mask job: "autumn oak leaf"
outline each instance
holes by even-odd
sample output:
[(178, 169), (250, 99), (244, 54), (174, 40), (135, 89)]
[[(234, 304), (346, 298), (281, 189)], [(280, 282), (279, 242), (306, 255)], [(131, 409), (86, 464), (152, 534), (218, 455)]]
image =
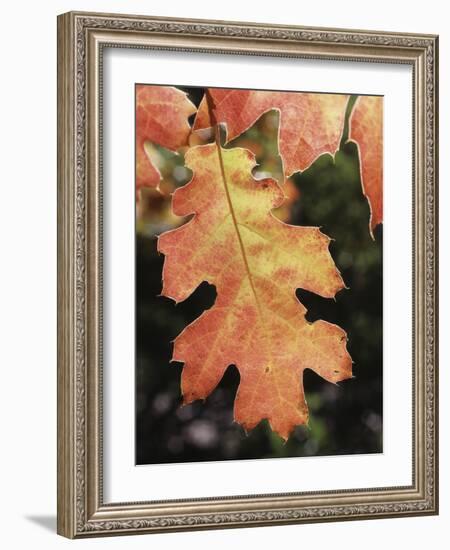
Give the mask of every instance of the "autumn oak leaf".
[(333, 384), (352, 377), (352, 362), (346, 347), (346, 333), (340, 327), (322, 320), (311, 323), (305, 319), (306, 309), (295, 296), (296, 289), (305, 289), (326, 298), (332, 298), (345, 286), (329, 252), (330, 239), (317, 228), (288, 225), (275, 218), (271, 211), (281, 205), (284, 195), (278, 183), (274, 179), (255, 180), (251, 173), (256, 163), (253, 153), (243, 148), (224, 149), (215, 143), (190, 148), (185, 157), (186, 165), (194, 172), (191, 181), (174, 192), (173, 199), (173, 212), (181, 217), (194, 214), (190, 221), (181, 227), (162, 234), (158, 240), (158, 250), (165, 255), (162, 295), (179, 302), (189, 297), (204, 280), (215, 286), (217, 294), (214, 305), (184, 329), (174, 341), (173, 360), (184, 363), (181, 384), (184, 403), (206, 398), (215, 388), (229, 365), (235, 365), (241, 375), (234, 405), (234, 419), (249, 431), (265, 418), (282, 438), (287, 439), (295, 426), (308, 423), (308, 411), (303, 385), (303, 372), (309, 368)]
[(383, 98), (379, 96), (359, 96), (351, 113), (349, 127), (349, 140), (354, 141), (358, 148), (360, 164), (360, 173), (363, 192), (369, 203), (371, 213), (369, 226), (372, 235), (375, 228), (383, 219)]
[[(252, 126), (259, 117), (271, 109), (278, 109), (280, 118), (279, 141), (279, 151), (283, 164), (285, 178), (296, 172), (306, 170), (321, 154), (328, 153), (332, 155), (338, 150), (343, 130), (348, 95), (298, 92), (288, 92), (210, 88), (207, 92), (212, 100), (216, 121), (227, 125), (227, 140), (231, 141)], [(195, 131), (213, 126), (210, 115), (211, 109), (205, 94), (198, 111), (193, 127)]]
[(161, 178), (160, 173), (151, 160), (146, 144), (150, 142), (174, 151), (187, 144), (191, 130), (188, 118), (196, 112), (196, 107), (188, 98), (186, 94), (174, 87), (150, 85), (136, 85), (136, 186), (137, 194), (142, 187), (158, 188)]

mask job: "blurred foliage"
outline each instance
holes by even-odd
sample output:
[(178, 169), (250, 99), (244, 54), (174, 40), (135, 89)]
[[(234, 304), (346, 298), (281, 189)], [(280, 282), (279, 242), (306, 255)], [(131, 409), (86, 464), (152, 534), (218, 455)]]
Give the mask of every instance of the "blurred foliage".
[[(265, 420), (246, 436), (241, 426), (233, 422), (233, 402), (239, 382), (239, 371), (230, 365), (217, 389), (204, 401), (181, 407), (180, 380), (182, 363), (170, 363), (173, 339), (205, 310), (213, 305), (216, 295), (214, 287), (204, 283), (185, 301), (177, 305), (160, 295), (163, 258), (156, 250), (156, 235), (186, 221), (171, 214), (170, 201), (173, 190), (189, 181), (191, 174), (183, 165), (183, 155), (159, 150), (158, 166), (163, 176), (161, 191), (147, 191), (142, 195), (137, 211), (136, 270), (136, 464), (196, 461), (368, 453), (382, 452), (382, 226), (377, 227), (373, 240), (368, 231), (369, 206), (361, 191), (357, 148), (353, 143), (347, 143), (348, 123), (339, 149), (335, 156), (322, 155), (308, 170), (289, 179), (284, 186), (288, 201), (276, 212), (279, 218), (291, 224), (318, 226), (333, 239), (330, 250), (348, 288), (338, 293), (334, 301), (298, 289), (297, 295), (308, 309), (308, 320), (323, 319), (337, 324), (346, 330), (349, 338), (348, 347), (354, 362), (354, 378), (337, 385), (330, 384), (311, 371), (305, 371), (304, 382), (310, 417), (309, 427), (297, 427), (286, 444), (271, 430)], [(269, 111), (258, 120), (255, 125), (227, 146), (252, 147), (258, 160), (253, 175), (258, 179), (270, 176), (281, 179), (281, 161), (277, 149), (278, 111)], [(200, 88), (183, 88), (198, 106), (204, 91)]]

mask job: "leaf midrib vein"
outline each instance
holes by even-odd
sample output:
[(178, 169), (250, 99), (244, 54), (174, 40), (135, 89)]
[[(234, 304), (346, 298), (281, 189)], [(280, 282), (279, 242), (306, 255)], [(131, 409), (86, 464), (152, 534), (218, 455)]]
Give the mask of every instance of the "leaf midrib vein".
[(237, 219), (232, 200), (228, 182), (227, 181), (223, 159), (221, 143), (216, 141), (217, 148), (222, 179), (229, 208), (237, 236), (243, 260), (246, 273), (258, 310), (261, 320), (263, 320), (263, 315), (262, 308), (257, 295), (252, 276), (246, 252), (243, 240), (239, 228), (239, 223)]

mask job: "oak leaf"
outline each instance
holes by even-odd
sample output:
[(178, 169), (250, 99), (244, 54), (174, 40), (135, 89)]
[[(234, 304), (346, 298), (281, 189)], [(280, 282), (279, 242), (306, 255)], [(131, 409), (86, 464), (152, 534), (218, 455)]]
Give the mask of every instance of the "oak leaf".
[[(323, 153), (333, 154), (338, 150), (343, 130), (346, 106), (349, 96), (342, 94), (334, 94), (295, 92), (288, 92), (210, 88), (207, 92), (212, 100), (216, 121), (227, 125), (227, 140), (230, 141), (244, 132), (263, 114), (272, 109), (278, 109), (280, 114), (279, 151), (284, 167), (285, 178), (296, 172), (305, 170)], [(210, 115), (211, 111), (205, 94), (197, 113), (193, 128), (196, 132), (214, 125)]]
[(181, 384), (184, 403), (206, 398), (215, 388), (229, 365), (235, 364), (241, 376), (234, 406), (234, 419), (249, 431), (263, 419), (268, 419), (272, 429), (286, 440), (295, 426), (308, 423), (308, 411), (303, 385), (303, 371), (311, 369), (333, 384), (352, 376), (352, 362), (346, 347), (346, 334), (340, 327), (321, 320), (311, 323), (305, 319), (306, 309), (296, 297), (295, 290), (301, 288), (331, 299), (345, 285), (329, 253), (329, 238), (317, 228), (288, 225), (275, 218), (270, 211), (282, 205), (284, 194), (274, 179), (255, 180), (251, 173), (256, 163), (254, 155), (244, 148), (224, 149), (216, 144), (191, 147), (184, 160), (193, 173), (192, 181), (176, 190), (173, 196), (173, 212), (179, 216), (195, 215), (184, 226), (164, 233), (158, 238), (158, 250), (165, 254), (162, 295), (179, 302), (187, 299), (204, 280), (215, 286), (217, 294), (214, 305), (183, 330), (174, 342), (173, 359), (184, 363)]
[(375, 228), (383, 219), (383, 98), (378, 96), (359, 96), (351, 114), (349, 124), (349, 140), (354, 141), (358, 148), (360, 163), (360, 173), (363, 192), (369, 203), (371, 214), (369, 227), (372, 235)]
[(196, 107), (188, 98), (186, 94), (174, 87), (153, 85), (136, 85), (136, 187), (137, 193), (143, 187), (158, 188), (161, 178), (160, 172), (151, 160), (150, 154), (145, 145), (150, 142), (174, 151), (183, 146), (187, 145), (191, 130), (188, 118), (196, 112)]

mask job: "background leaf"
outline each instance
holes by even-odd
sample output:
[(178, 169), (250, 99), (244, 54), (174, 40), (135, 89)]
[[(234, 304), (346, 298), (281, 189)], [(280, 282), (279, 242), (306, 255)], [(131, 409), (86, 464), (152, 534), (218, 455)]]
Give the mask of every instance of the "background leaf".
[[(263, 113), (275, 108), (280, 112), (279, 133), (279, 148), (283, 163), (286, 177), (308, 168), (317, 157), (324, 153), (334, 154), (338, 148), (344, 124), (345, 107), (348, 100), (348, 95), (298, 92), (279, 92), (210, 88), (208, 92), (214, 101), (214, 112), (218, 123), (227, 123), (228, 140), (234, 139), (250, 127)], [(192, 129), (196, 130), (212, 126), (206, 99), (202, 100)]]
[(349, 139), (355, 142), (358, 148), (360, 163), (361, 183), (364, 195), (368, 198), (370, 209), (370, 231), (372, 235), (375, 228), (383, 219), (383, 98), (378, 96), (358, 96), (351, 115), (349, 125)]
[(184, 92), (174, 87), (150, 85), (136, 85), (136, 184), (137, 194), (142, 187), (158, 188), (161, 176), (157, 166), (153, 164), (145, 146), (146, 142), (151, 142), (173, 151), (187, 144), (191, 129), (187, 118), (196, 112), (196, 108)]

